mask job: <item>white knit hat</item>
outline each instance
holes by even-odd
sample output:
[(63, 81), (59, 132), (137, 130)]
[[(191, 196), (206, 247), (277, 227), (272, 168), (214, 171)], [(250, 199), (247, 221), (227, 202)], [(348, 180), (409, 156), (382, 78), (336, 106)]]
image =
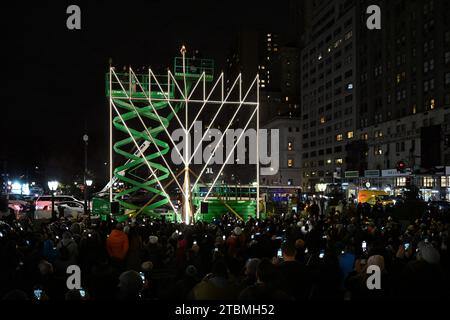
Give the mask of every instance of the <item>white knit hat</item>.
[(240, 236), (242, 233), (242, 229), (239, 227), (235, 227), (233, 231), (233, 232), (236, 236)]
[(418, 244), (418, 249), (417, 258), (421, 260), (423, 260), (431, 264), (439, 264), (440, 260), (440, 255), (439, 251), (434, 248), (431, 244), (422, 242)]
[(157, 236), (153, 236), (153, 235), (149, 237), (149, 240), (150, 244), (154, 244), (158, 243), (158, 239), (159, 240)]

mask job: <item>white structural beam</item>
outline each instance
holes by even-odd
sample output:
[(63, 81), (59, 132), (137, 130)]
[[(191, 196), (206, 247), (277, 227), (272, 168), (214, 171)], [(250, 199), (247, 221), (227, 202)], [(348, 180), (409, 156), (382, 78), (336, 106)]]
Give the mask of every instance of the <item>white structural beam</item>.
[[(153, 76), (154, 79), (156, 84), (157, 84), (158, 88), (163, 95), (164, 97), (165, 98), (161, 101), (167, 102), (170, 108), (178, 122), (178, 123), (183, 130), (185, 130), (186, 129), (174, 109), (171, 102), (172, 102), (170, 98), (170, 90), (168, 87), (168, 91), (169, 92), (165, 93), (160, 83), (155, 75), (151, 69), (149, 69), (150, 77)], [(150, 100), (154, 100), (151, 96), (151, 92), (149, 92), (149, 98)], [(186, 102), (186, 99), (184, 99), (179, 102)]]
[[(203, 167), (193, 186), (191, 190), (193, 190), (201, 178), (203, 174), (210, 162), (214, 154), (217, 150), (218, 148), (221, 144), (225, 136), (224, 134), (223, 134), (217, 143), (214, 149), (211, 153), (207, 161)], [(232, 123), (242, 107), (242, 103), (239, 103), (239, 105), (233, 116), (229, 122), (225, 130), (226, 133), (229, 128), (230, 128)], [(255, 78), (246, 93), (244, 99), (245, 100), (255, 84), (255, 83), (257, 79)], [(201, 145), (204, 138), (208, 132), (209, 128), (208, 129), (205, 133), (205, 134), (199, 143), (196, 149), (197, 150), (200, 145)], [(236, 146), (238, 142), (236, 142), (233, 147), (233, 151)], [(224, 165), (226, 165), (227, 161), (225, 161)], [(216, 115), (216, 117), (217, 117), (219, 110)], [(258, 107), (256, 107), (255, 110), (256, 111)], [(192, 160), (192, 156), (190, 160), (191, 162)], [(243, 132), (245, 132), (245, 128)], [(193, 154), (195, 154), (195, 150)]]
[(256, 146), (256, 179), (257, 187), (256, 185), (257, 190), (256, 195), (256, 215), (258, 220), (260, 217), (260, 210), (259, 206), (260, 196), (260, 160), (259, 145), (260, 118), (259, 97), (260, 82), (259, 81), (259, 73), (256, 77), (257, 81), (257, 103), (258, 103), (257, 107), (256, 124), (256, 135), (257, 139)]
[[(113, 108), (118, 115), (140, 154), (162, 191), (168, 194), (162, 185), (144, 154), (145, 150), (141, 149), (115, 104), (112, 95), (113, 75), (120, 85), (128, 101), (136, 113), (139, 120), (161, 156), (162, 160), (167, 167), (172, 177), (176, 182), (184, 198), (185, 223), (189, 223), (192, 216), (190, 205), (191, 194), (200, 180), (215, 153), (224, 140), (224, 134), (219, 140), (202, 169), (195, 182), (191, 186), (189, 178), (190, 164), (204, 141), (224, 106), (233, 105), (237, 107), (226, 128), (225, 132), (230, 128), (234, 120), (244, 106), (249, 106), (254, 108), (249, 119), (223, 164), (203, 200), (207, 200), (224, 169), (256, 114), (257, 153), (256, 174), (256, 217), (260, 217), (259, 199), (260, 195), (260, 169), (259, 142), (260, 120), (259, 99), (260, 91), (258, 74), (243, 97), (242, 78), (240, 73), (229, 90), (225, 95), (224, 73), (221, 74), (210, 90), (206, 91), (206, 72), (202, 72), (188, 93), (188, 85), (186, 77), (186, 61), (184, 45), (181, 51), (183, 58), (183, 82), (181, 86), (169, 69), (167, 75), (167, 91), (163, 90), (161, 83), (150, 68), (148, 72), (148, 91), (144, 89), (142, 84), (132, 69), (129, 69), (129, 94), (112, 67), (110, 69), (110, 174), (110, 182), (113, 178)], [(184, 177), (185, 183), (181, 185), (161, 151), (154, 138), (151, 134), (133, 101), (143, 101), (144, 98), (133, 96), (135, 85), (139, 86), (145, 98), (148, 102), (171, 143), (182, 160), (185, 173)], [(170, 134), (157, 109), (154, 102), (163, 102), (167, 104), (174, 115), (180, 128), (185, 132), (185, 152), (183, 156)], [(206, 130), (198, 144), (194, 146), (194, 152), (189, 154), (191, 139), (187, 137), (207, 105), (219, 105), (213, 118), (208, 125)], [(197, 103), (201, 105), (192, 122), (189, 121), (189, 104)], [(184, 104), (184, 121), (181, 120), (172, 104), (179, 103)], [(256, 101), (248, 101), (247, 97), (254, 88), (256, 82)], [(210, 99), (220, 83), (220, 100)], [(152, 88), (155, 84), (160, 97), (152, 97)], [(231, 94), (236, 91), (238, 85), (238, 102), (230, 98)], [(180, 96), (171, 95), (171, 88), (176, 88)], [(194, 94), (199, 90), (203, 91), (195, 99)], [(174, 206), (168, 197), (169, 204), (176, 213)], [(112, 202), (112, 188), (110, 188), (110, 199)]]
[[(239, 142), (245, 133), (245, 131), (248, 127), (249, 126), (252, 119), (257, 111), (257, 109), (255, 109), (252, 113), (244, 129), (239, 136), (237, 140), (237, 142), (233, 147), (231, 151), (228, 155), (224, 163), (218, 173), (207, 193), (203, 199), (204, 202), (208, 199), (209, 195), (213, 189), (222, 172), (225, 167), (226, 164), (230, 158), (234, 153), (234, 151)], [(198, 211), (198, 209), (196, 213), (197, 215)]]
[[(161, 151), (158, 145), (155, 141), (152, 135), (148, 129), (144, 121), (132, 101), (129, 101), (142, 125), (144, 128), (147, 134), (150, 138), (152, 143), (154, 144), (164, 163), (167, 167), (172, 177), (176, 182), (181, 191), (183, 189), (182, 188), (177, 179), (170, 166)], [(136, 82), (140, 87), (146, 97), (147, 98), (148, 98), (141, 84), (138, 80), (133, 70), (130, 67), (130, 72), (134, 77), (136, 81)], [(141, 150), (143, 154), (145, 150)]]
[(112, 75), (113, 69), (114, 68), (110, 67), (109, 82), (109, 92), (110, 96), (109, 103), (109, 122), (110, 126), (109, 139), (110, 146), (109, 163), (109, 171), (111, 186), (109, 190), (109, 196), (110, 204), (113, 200), (113, 187), (112, 183), (113, 179), (113, 106), (112, 108), (113, 101), (111, 96), (112, 88)]
[[(192, 99), (188, 101), (191, 103), (202, 103), (206, 102), (209, 104), (215, 104), (222, 105), (220, 104), (229, 105), (234, 105), (240, 103), (239, 101), (234, 101), (210, 100), (206, 100)], [(167, 102), (165, 101), (170, 101), (171, 103), (184, 102), (185, 100), (186, 99), (174, 98), (159, 98), (153, 97), (152, 100), (156, 102), (160, 101)], [(245, 101), (241, 104), (251, 106), (255, 106), (259, 104), (255, 102), (245, 102)], [(143, 99), (141, 98), (132, 97), (131, 100), (136, 100), (140, 101)]]
[(191, 195), (189, 175), (189, 167), (190, 161), (188, 161), (189, 153), (188, 154), (190, 140), (188, 137), (188, 121), (189, 123), (188, 116), (189, 111), (188, 98), (186, 76), (186, 69), (185, 58), (186, 48), (183, 46), (181, 50), (182, 55), (183, 71), (184, 97), (185, 95), (185, 119), (184, 134), (185, 132), (184, 143), (185, 147), (184, 149), (185, 157), (184, 180), (184, 200), (183, 207), (185, 220), (185, 224), (189, 224), (191, 221), (192, 213), (190, 209), (191, 199)]
[[(190, 161), (191, 161), (202, 144), (205, 138), (208, 134), (210, 129), (219, 115), (224, 105), (224, 103), (222, 103), (219, 108), (216, 112), (213, 118), (209, 124), (199, 143), (195, 148), (189, 160)], [(228, 100), (228, 99), (232, 92), (237, 82), (241, 77), (241, 73), (239, 75), (234, 82), (224, 101)], [(234, 102), (234, 105), (238, 104), (238, 102)], [(242, 106), (242, 104), (239, 105)], [(223, 77), (222, 80), (223, 82)]]
[(192, 122), (188, 130), (190, 132), (192, 129), (195, 123), (198, 119), (204, 108), (209, 102), (210, 104), (210, 98), (219, 82), (222, 81), (223, 83), (223, 79), (224, 75), (222, 72), (221, 74), (216, 82), (210, 91), (209, 95), (205, 99), (205, 89), (204, 92), (203, 101), (200, 103), (203, 103), (202, 106)]
[[(153, 177), (154, 177), (162, 191), (168, 195), (168, 194), (162, 185), (158, 178), (158, 177), (143, 153), (142, 152), (139, 147), (139, 145), (131, 133), (131, 132), (118, 109), (115, 105), (113, 101), (112, 102), (112, 106), (115, 111), (116, 112), (125, 128), (126, 128), (127, 132), (133, 141), (136, 147), (140, 152), (143, 159), (150, 171)], [(176, 210), (170, 199), (170, 197), (167, 197), (168, 201), (174, 212), (176, 212)]]

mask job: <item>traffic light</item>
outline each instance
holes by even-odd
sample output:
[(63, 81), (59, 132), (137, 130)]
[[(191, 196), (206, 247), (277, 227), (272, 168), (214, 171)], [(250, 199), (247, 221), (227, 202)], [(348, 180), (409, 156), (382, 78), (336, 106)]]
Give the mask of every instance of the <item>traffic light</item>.
[(406, 166), (405, 162), (401, 161), (397, 162), (397, 168), (396, 166), (397, 171), (402, 172), (400, 173), (404, 173), (406, 168)]

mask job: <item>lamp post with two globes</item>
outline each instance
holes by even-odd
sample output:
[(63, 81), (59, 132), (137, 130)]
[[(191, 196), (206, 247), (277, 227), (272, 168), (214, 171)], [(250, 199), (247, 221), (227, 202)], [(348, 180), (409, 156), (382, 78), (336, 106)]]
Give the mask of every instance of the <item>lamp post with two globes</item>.
[(53, 221), (56, 220), (56, 213), (54, 205), (55, 205), (54, 196), (55, 191), (58, 189), (58, 185), (59, 185), (58, 181), (49, 181), (48, 184), (48, 186), (51, 192), (52, 209), (52, 219)]

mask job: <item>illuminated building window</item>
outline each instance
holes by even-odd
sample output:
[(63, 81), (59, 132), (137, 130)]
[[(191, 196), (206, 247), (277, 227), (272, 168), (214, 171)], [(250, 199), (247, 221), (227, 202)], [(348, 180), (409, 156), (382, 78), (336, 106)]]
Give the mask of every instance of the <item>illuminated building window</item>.
[(288, 151), (293, 151), (293, 146), (292, 142), (288, 142)]
[(326, 120), (325, 117), (321, 117), (320, 119), (320, 123), (323, 124), (327, 121)]
[(361, 140), (368, 140), (368, 135), (369, 134), (365, 133), (361, 135)]
[(399, 187), (405, 187), (406, 185), (406, 177), (397, 177), (396, 180), (396, 186)]
[(339, 158), (335, 160), (335, 164), (339, 164), (337, 165), (343, 164), (343, 159), (341, 158)]
[(334, 44), (334, 48), (336, 48), (342, 43), (342, 39), (337, 40)]
[(417, 108), (415, 104), (414, 104), (412, 109), (412, 113), (415, 114), (417, 113)]
[(435, 99), (431, 99), (430, 102), (430, 109), (433, 110), (435, 109)]
[(289, 168), (293, 168), (294, 164), (294, 163), (293, 159), (288, 159), (288, 165), (287, 163), (288, 167)]
[(450, 186), (450, 176), (442, 176), (441, 179), (441, 187), (444, 188), (449, 188)]
[(289, 101), (289, 97), (286, 96), (285, 99), (286, 103), (287, 102)]
[(342, 141), (343, 140), (343, 136), (344, 135), (340, 134), (336, 136), (336, 141)]
[(347, 139), (353, 139), (354, 135), (354, 133), (352, 130), (351, 132), (347, 132)]
[(433, 177), (427, 176), (428, 177), (423, 177), (423, 187), (428, 188), (432, 188), (434, 185), (434, 181)]
[(375, 148), (374, 146), (374, 155), (382, 155), (383, 153), (383, 151), (381, 147), (380, 146), (376, 146)]

